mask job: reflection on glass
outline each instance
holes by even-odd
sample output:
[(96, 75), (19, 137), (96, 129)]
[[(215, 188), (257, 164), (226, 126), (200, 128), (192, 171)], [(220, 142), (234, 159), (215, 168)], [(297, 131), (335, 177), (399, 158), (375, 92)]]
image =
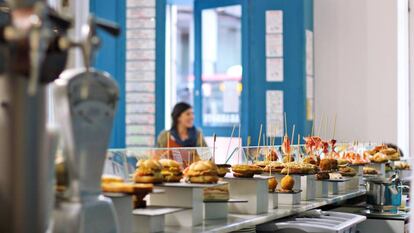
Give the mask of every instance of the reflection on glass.
[(166, 75), (165, 79), (166, 85), (166, 90), (167, 100), (166, 105), (167, 113), (166, 117), (168, 122), (170, 111), (175, 104), (179, 102), (185, 102), (194, 105), (193, 97), (194, 95), (194, 83), (193, 68), (194, 38), (193, 7), (188, 5), (172, 4), (167, 4), (166, 13), (166, 67), (165, 65)]
[(242, 78), (241, 53), (241, 6), (231, 6), (227, 7), (204, 10), (202, 14), (202, 86), (203, 126), (231, 126), (240, 122), (240, 105), (242, 87), (241, 82)]

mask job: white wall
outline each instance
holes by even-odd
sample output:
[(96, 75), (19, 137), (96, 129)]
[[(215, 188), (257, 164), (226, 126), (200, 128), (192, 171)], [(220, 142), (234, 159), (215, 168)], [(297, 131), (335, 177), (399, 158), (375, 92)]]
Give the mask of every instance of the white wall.
[(331, 119), (336, 113), (338, 116), (336, 133), (338, 140), (354, 141), (390, 142), (397, 143), (398, 136), (397, 127), (397, 77), (398, 73), (397, 20), (397, 1), (393, 0), (314, 0), (315, 53), (315, 90), (316, 94), (315, 98), (316, 118), (318, 122), (321, 115), (326, 113)]

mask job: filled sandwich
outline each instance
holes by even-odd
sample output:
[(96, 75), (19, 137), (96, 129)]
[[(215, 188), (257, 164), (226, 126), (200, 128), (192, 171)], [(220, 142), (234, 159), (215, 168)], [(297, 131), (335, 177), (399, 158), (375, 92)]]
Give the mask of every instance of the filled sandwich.
[(140, 160), (137, 164), (137, 168), (134, 177), (134, 181), (137, 183), (160, 183), (163, 181), (163, 177), (161, 173), (162, 167), (161, 163), (159, 161), (150, 159), (148, 160)]
[(162, 166), (161, 174), (162, 174), (164, 183), (165, 182), (178, 182), (182, 179), (183, 175), (181, 168), (179, 163), (173, 160), (167, 159), (161, 159), (159, 161)]
[(218, 181), (218, 169), (216, 165), (213, 162), (209, 161), (200, 161), (193, 163), (188, 167), (185, 169), (184, 173), (185, 179), (187, 182), (194, 183), (217, 183)]
[(252, 178), (255, 174), (259, 174), (263, 173), (263, 169), (260, 167), (256, 165), (242, 164), (235, 164), (237, 165), (233, 165), (232, 168), (233, 176), (235, 177), (248, 178)]

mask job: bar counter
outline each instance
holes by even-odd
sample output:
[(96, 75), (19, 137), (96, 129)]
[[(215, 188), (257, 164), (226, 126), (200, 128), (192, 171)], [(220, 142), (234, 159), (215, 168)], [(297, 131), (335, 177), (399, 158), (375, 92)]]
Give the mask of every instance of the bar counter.
[(302, 201), (299, 205), (289, 206), (280, 206), (276, 209), (271, 209), (268, 213), (257, 215), (249, 215), (229, 214), (227, 219), (217, 220), (204, 220), (202, 224), (198, 226), (192, 227), (166, 226), (164, 233), (171, 233), (175, 232), (186, 233), (202, 233), (200, 232), (219, 233), (230, 232), (254, 226), (293, 215), (299, 213), (326, 205), (348, 200), (365, 194), (365, 189), (336, 195), (330, 195), (326, 198), (317, 198), (312, 201)]

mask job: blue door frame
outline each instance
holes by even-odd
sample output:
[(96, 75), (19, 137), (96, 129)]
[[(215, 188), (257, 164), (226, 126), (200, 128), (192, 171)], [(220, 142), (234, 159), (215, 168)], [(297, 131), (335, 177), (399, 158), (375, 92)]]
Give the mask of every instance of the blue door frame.
[(248, 48), (249, 35), (248, 12), (248, 0), (195, 0), (194, 5), (194, 12), (195, 52), (194, 68), (195, 80), (194, 86), (195, 86), (194, 104), (195, 106), (196, 124), (202, 127), (204, 134), (210, 136), (214, 134), (218, 136), (231, 136), (232, 127), (209, 127), (203, 126), (202, 111), (203, 107), (202, 98), (202, 33), (202, 11), (208, 9), (237, 5), (240, 5), (242, 10), (241, 30), (242, 52), (242, 65), (243, 69), (242, 78), (242, 84), (243, 88), (241, 96), (240, 122), (241, 124), (241, 134), (242, 138), (246, 138), (248, 130), (247, 126), (248, 124), (248, 96), (249, 64), (248, 60), (249, 54), (249, 50), (243, 48)]
[[(166, 40), (166, 10), (167, 0), (157, 0), (156, 3), (156, 72), (155, 70), (156, 79), (155, 83), (156, 87), (155, 94), (156, 94), (155, 101), (156, 105), (155, 118), (155, 130), (156, 135), (160, 135), (158, 134), (165, 129), (165, 91), (165, 64), (166, 58), (165, 54)], [(157, 136), (155, 138), (154, 146), (156, 144)]]
[(121, 33), (119, 37), (115, 38), (104, 32), (97, 31), (103, 45), (98, 49), (95, 60), (94, 67), (100, 70), (104, 70), (110, 73), (117, 82), (120, 90), (120, 98), (118, 104), (118, 108), (116, 113), (109, 146), (111, 148), (125, 148), (125, 137), (126, 133), (125, 114), (125, 76), (126, 42), (125, 35), (126, 29), (125, 25), (126, 9), (126, 0), (106, 0), (104, 4), (98, 0), (90, 0), (90, 12), (94, 14), (98, 17), (106, 19), (117, 23), (121, 28)]

